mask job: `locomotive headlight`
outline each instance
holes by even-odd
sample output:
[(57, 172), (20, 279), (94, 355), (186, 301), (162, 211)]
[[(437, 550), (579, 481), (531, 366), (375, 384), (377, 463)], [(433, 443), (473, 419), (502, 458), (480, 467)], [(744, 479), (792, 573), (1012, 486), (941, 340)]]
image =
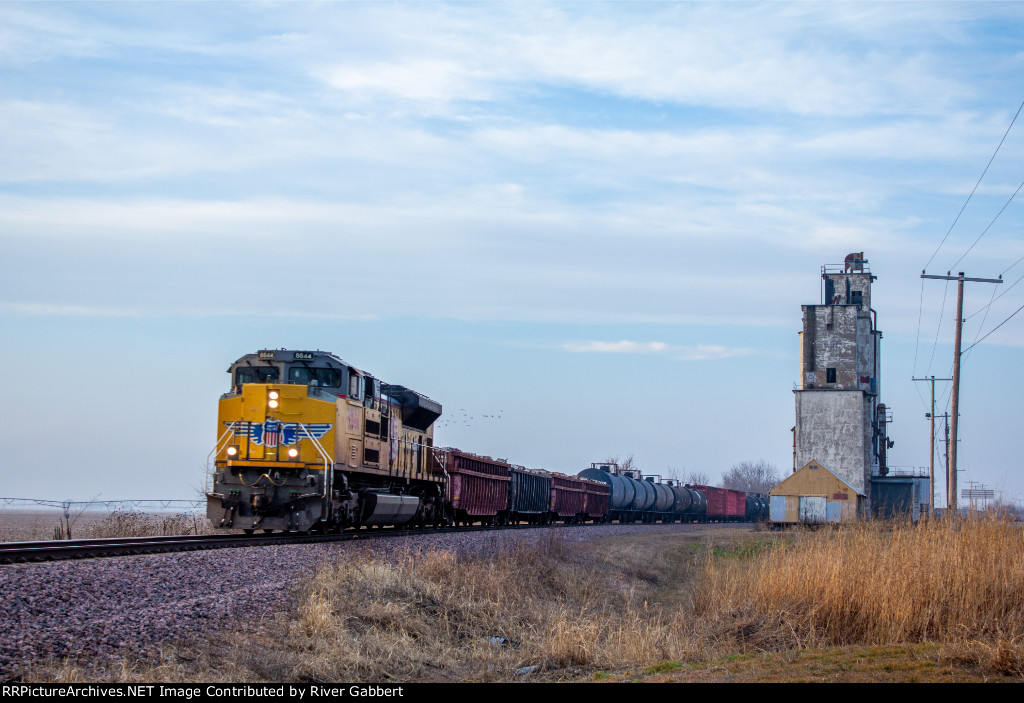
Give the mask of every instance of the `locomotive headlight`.
[(299, 453), (298, 449), (293, 447), (288, 450), (288, 456), (293, 459), (297, 457)]
[(236, 457), (238, 454), (238, 447), (234, 446), (229, 446), (226, 451), (228, 457)]
[(272, 409), (276, 409), (279, 405), (279, 401), (280, 395), (279, 391), (275, 390), (269, 390), (267, 395), (268, 399), (268, 406)]
[(268, 398), (272, 400), (277, 400), (280, 396), (279, 397), (279, 392), (276, 390), (270, 390), (268, 393)]
[(268, 399), (268, 405), (271, 409), (275, 409), (278, 407), (279, 403), (278, 401), (274, 399), (270, 399), (269, 401)]

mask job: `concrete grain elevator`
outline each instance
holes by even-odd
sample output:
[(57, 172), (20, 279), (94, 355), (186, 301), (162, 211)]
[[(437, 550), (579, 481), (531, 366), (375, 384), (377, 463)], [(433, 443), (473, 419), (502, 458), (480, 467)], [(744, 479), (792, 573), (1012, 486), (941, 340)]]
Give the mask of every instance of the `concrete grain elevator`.
[(877, 312), (871, 308), (871, 288), (874, 277), (862, 252), (847, 255), (843, 264), (821, 266), (821, 304), (802, 306), (802, 321), (799, 381), (795, 390), (794, 470), (814, 460), (825, 465), (868, 499), (865, 509), (870, 510), (872, 477), (885, 477), (888, 473), (886, 451), (893, 446), (887, 435), (889, 412), (881, 400), (879, 349), (882, 334), (877, 325)]

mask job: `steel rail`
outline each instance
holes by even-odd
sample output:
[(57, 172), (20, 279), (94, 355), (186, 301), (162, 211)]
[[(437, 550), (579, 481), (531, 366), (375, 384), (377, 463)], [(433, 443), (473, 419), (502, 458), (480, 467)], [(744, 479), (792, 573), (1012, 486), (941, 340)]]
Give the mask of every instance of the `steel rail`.
[(471, 526), (407, 529), (392, 528), (354, 529), (332, 534), (279, 533), (259, 535), (231, 534), (160, 536), (150, 537), (125, 537), (46, 541), (0, 543), (0, 564), (5, 564), (94, 558), (260, 546), (337, 542), (416, 535), (510, 529), (540, 529), (552, 526), (528, 525)]

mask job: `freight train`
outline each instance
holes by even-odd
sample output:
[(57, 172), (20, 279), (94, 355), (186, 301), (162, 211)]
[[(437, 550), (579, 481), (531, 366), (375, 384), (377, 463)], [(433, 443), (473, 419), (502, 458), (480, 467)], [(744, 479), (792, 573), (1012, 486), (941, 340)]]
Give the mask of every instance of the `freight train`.
[(217, 442), (212, 452), (212, 485), (207, 486), (207, 517), (215, 527), (257, 531), (331, 532), (357, 526), (423, 526), (568, 522), (651, 522), (759, 520), (767, 516), (767, 497), (708, 486), (693, 486), (621, 469), (613, 463), (595, 464), (573, 476), (527, 468), (461, 450), (434, 446), (434, 423), (442, 414), (441, 404), (404, 386), (385, 383), (328, 352), (275, 349), (245, 355), (230, 366), (231, 388), (219, 401)]

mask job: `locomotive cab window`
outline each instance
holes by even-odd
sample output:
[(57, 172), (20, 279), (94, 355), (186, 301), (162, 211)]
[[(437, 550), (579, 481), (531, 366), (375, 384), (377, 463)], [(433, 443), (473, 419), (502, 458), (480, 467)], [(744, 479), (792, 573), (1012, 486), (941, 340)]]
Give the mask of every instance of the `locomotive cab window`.
[(363, 400), (364, 384), (365, 382), (363, 377), (354, 372), (350, 372), (349, 379), (349, 390), (348, 394), (351, 399)]
[(267, 383), (273, 383), (278, 381), (279, 377), (279, 369), (275, 366), (255, 366), (251, 367), (240, 367), (235, 370), (235, 385), (240, 386), (244, 384)]
[(288, 377), (289, 382), (295, 384), (329, 387), (336, 388), (341, 386), (341, 374), (338, 370), (331, 368), (314, 368), (302, 366), (293, 366), (289, 369)]

